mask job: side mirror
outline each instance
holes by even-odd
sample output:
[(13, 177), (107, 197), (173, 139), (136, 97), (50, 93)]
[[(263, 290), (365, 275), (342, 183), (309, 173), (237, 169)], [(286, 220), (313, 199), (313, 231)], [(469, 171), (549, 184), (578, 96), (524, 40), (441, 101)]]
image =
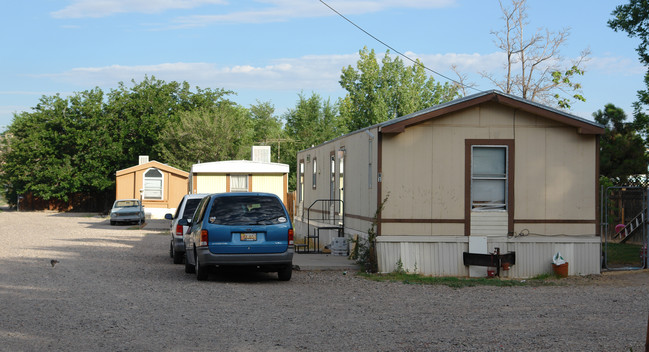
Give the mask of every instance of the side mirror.
[(173, 215), (169, 213), (168, 213), (166, 214), (165, 214), (164, 218), (168, 220), (173, 220)]

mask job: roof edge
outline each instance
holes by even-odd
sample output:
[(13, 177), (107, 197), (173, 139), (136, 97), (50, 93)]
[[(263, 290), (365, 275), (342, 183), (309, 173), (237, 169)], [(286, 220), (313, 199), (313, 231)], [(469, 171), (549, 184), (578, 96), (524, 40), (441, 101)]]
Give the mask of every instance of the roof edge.
[(554, 108), (495, 90), (492, 90), (479, 93), (434, 106), (408, 115), (379, 124), (382, 133), (391, 134), (397, 134), (402, 132), (408, 127), (451, 113), (491, 101), (497, 102), (506, 106), (522, 110), (555, 121), (577, 128), (578, 134), (603, 134), (605, 130), (603, 126), (599, 124)]

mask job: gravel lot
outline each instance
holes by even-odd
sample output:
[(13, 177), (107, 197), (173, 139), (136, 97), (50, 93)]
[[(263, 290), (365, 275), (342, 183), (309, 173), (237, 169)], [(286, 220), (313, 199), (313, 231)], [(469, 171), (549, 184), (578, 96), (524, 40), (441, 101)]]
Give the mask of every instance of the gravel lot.
[[(142, 230), (134, 226), (110, 226), (107, 219), (89, 215), (38, 212), (18, 213), (0, 211), (0, 230), (3, 244), (0, 248), (0, 351), (395, 351), (640, 351), (644, 349), (649, 309), (649, 271), (608, 273), (594, 277), (565, 279), (562, 286), (523, 287), (474, 287), (454, 289), (443, 286), (427, 286), (372, 282), (354, 275), (340, 272), (295, 272), (290, 282), (278, 282), (275, 274), (240, 273), (213, 275), (208, 282), (198, 282), (193, 275), (184, 274), (183, 265), (174, 265), (168, 254), (168, 239), (166, 233)], [(51, 258), (61, 261), (54, 268), (50, 263)]]

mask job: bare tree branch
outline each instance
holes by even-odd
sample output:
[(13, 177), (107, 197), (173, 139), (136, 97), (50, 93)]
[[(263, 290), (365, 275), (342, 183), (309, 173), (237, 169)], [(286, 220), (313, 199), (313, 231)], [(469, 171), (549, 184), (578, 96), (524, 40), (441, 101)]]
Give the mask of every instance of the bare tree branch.
[[(525, 30), (528, 24), (527, 17), (527, 5), (526, 0), (511, 0), (511, 6), (507, 7), (499, 0), (504, 22), (504, 28), (500, 31), (491, 31), (495, 38), (494, 43), (507, 54), (504, 66), (506, 73), (504, 79), (496, 79), (493, 74), (486, 72), (480, 72), (481, 76), (489, 80), (505, 93), (516, 94), (526, 99), (535, 100), (551, 105), (568, 108), (572, 99), (585, 101), (580, 93), (581, 85), (571, 81), (576, 75), (583, 75), (582, 64), (589, 54), (589, 50), (583, 51), (580, 57), (567, 65), (560, 54), (560, 49), (565, 43), (569, 36), (569, 29), (562, 29), (557, 32), (552, 32), (547, 29), (539, 29), (530, 36), (526, 36)], [(573, 96), (569, 96), (571, 91), (577, 91)]]

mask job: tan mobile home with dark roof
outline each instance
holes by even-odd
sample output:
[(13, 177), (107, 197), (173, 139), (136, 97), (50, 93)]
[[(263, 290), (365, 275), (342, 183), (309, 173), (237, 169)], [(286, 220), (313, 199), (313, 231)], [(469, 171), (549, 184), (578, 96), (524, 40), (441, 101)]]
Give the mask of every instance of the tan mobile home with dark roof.
[[(334, 209), (342, 216), (345, 236), (366, 235), (379, 203), (387, 197), (384, 209), (377, 219), (377, 251), (380, 272), (392, 272), (400, 261), (404, 269), (437, 276), (481, 276), (487, 269), (464, 265), (463, 252), (490, 253), (499, 248), (501, 253), (516, 252), (516, 263), (501, 276), (523, 278), (551, 272), (551, 258), (559, 250), (569, 263), (569, 274), (598, 274), (601, 266), (600, 256), (598, 180), (599, 172), (599, 137), (604, 131), (603, 126), (556, 109), (496, 91), (489, 91), (459, 99), (357, 131), (298, 153), (298, 194), (295, 224), (297, 237), (308, 233), (306, 215), (309, 206), (317, 199), (342, 199), (343, 209)], [(328, 244), (337, 231), (323, 231), (320, 244)], [(311, 220), (311, 227), (321, 226)]]

